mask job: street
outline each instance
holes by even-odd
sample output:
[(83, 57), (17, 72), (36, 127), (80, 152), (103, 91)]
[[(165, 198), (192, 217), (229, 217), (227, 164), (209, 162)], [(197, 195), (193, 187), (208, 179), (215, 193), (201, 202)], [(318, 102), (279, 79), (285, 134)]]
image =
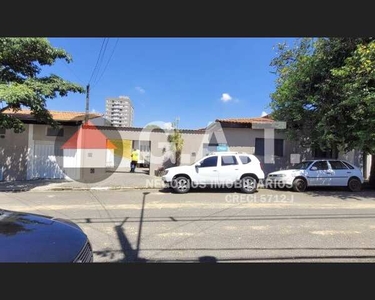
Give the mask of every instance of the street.
[(229, 190), (199, 190), (186, 194), (173, 194), (166, 190), (134, 190), (124, 191), (77, 191), (0, 193), (0, 208), (41, 214), (70, 219), (79, 225), (88, 236), (93, 246), (95, 262), (268, 262), (375, 262), (375, 191), (367, 190), (357, 193), (352, 193), (341, 189), (320, 190), (316, 189), (302, 193), (280, 190), (270, 190), (260, 189), (256, 193), (247, 195)]

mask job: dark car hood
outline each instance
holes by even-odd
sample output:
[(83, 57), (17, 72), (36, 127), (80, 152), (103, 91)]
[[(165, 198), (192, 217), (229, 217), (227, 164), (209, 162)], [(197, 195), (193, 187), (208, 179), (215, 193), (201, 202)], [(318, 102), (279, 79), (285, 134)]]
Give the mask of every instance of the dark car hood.
[(59, 219), (40, 215), (9, 211), (0, 210), (0, 262), (72, 262), (81, 250), (87, 241), (87, 237), (79, 227), (67, 220)]

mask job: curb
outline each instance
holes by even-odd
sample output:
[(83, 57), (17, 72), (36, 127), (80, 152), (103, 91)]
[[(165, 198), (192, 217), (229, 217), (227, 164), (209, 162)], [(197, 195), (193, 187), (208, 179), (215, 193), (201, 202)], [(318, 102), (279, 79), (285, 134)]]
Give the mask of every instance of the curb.
[[(97, 191), (118, 190), (135, 190), (152, 189), (156, 189), (158, 188), (142, 187), (123, 187), (119, 186), (121, 187), (86, 187), (88, 188), (82, 187), (61, 187), (51, 188), (43, 190), (43, 191), (92, 191), (92, 190)], [(41, 191), (42, 191), (42, 190), (38, 190)]]
[(160, 188), (140, 187), (123, 187), (118, 187), (67, 187), (55, 187), (43, 189), (33, 188), (34, 187), (28, 188), (22, 188), (4, 189), (0, 189), (0, 193), (3, 192), (28, 192), (26, 191), (33, 192), (42, 192), (63, 191), (98, 191), (119, 190), (131, 190), (158, 189)]

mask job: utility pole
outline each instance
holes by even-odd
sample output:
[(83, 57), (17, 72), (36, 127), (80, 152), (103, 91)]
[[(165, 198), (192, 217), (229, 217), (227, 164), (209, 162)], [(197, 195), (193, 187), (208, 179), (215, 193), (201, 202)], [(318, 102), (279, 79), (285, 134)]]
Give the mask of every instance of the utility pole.
[(175, 120), (174, 125), (175, 129), (178, 129), (179, 125), (180, 118), (178, 117), (176, 117)]
[(86, 104), (85, 119), (85, 124), (87, 124), (89, 117), (89, 96), (90, 88), (90, 84), (88, 84), (86, 88)]

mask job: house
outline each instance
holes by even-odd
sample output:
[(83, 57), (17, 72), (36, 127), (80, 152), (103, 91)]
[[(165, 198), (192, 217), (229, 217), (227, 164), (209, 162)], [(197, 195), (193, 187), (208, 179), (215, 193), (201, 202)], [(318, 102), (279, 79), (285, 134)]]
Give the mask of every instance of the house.
[[(25, 131), (21, 133), (16, 133), (11, 129), (7, 130), (3, 129), (0, 132), (0, 180), (10, 181), (17, 180), (27, 180), (41, 178), (65, 178), (65, 174), (60, 167), (63, 156), (61, 147), (65, 142), (67, 138), (72, 136), (80, 127), (83, 123), (85, 118), (85, 113), (77, 112), (50, 111), (53, 119), (61, 124), (60, 129), (55, 129), (48, 125), (38, 122), (29, 110), (21, 110), (14, 112), (11, 110), (6, 110), (1, 113), (19, 118), (25, 124)], [(101, 115), (90, 113), (89, 119), (97, 118)]]
[[(284, 168), (302, 160), (318, 158), (324, 158), (341, 159), (346, 160), (361, 168), (365, 178), (369, 178), (370, 174), (371, 159), (371, 155), (364, 155), (361, 151), (355, 150), (345, 153), (338, 153), (337, 157), (334, 157), (333, 153), (329, 151), (324, 152), (319, 149), (315, 149), (303, 148), (296, 142), (289, 140), (283, 130), (272, 130), (280, 128), (280, 126), (272, 126), (272, 124), (277, 125), (270, 115), (263, 116), (265, 117), (247, 118), (218, 119), (206, 129), (216, 132), (221, 132), (231, 151), (241, 151), (256, 155), (263, 164), (263, 169), (267, 173)], [(268, 140), (270, 142), (274, 155), (272, 162), (267, 162), (266, 158), (267, 151), (266, 146)], [(209, 148), (214, 148), (218, 145), (214, 138), (210, 140)]]
[[(5, 111), (5, 113), (15, 115), (24, 122), (26, 129), (23, 133), (16, 134), (11, 130), (3, 130), (0, 134), (0, 180), (22, 180), (40, 178), (69, 178), (77, 180), (88, 179), (100, 176), (107, 171), (120, 171), (129, 169), (130, 156), (131, 148), (138, 149), (142, 155), (148, 159), (149, 173), (154, 175), (160, 167), (174, 166), (174, 155), (167, 137), (174, 131), (169, 130), (134, 127), (117, 127), (93, 124), (93, 122), (83, 125), (85, 114), (76, 112), (63, 112), (51, 111), (52, 117), (62, 125), (59, 129), (54, 129), (45, 124), (38, 123), (28, 111), (23, 110), (16, 113)], [(310, 149), (301, 148), (297, 143), (288, 140), (283, 129), (282, 123), (277, 123), (268, 116), (265, 117), (218, 119), (205, 128), (195, 130), (189, 129), (180, 129), (184, 143), (181, 156), (181, 164), (185, 165), (193, 163), (211, 151), (237, 151), (256, 155), (262, 163), (265, 173), (281, 169), (299, 161), (325, 155), (329, 158), (329, 153), (319, 153)], [(346, 160), (362, 168), (365, 178), (369, 176), (371, 157), (362, 155), (360, 151), (352, 151), (348, 153), (340, 153), (338, 158)], [(101, 116), (97, 114), (89, 114), (89, 120), (96, 121)]]
[(226, 144), (230, 151), (244, 152), (255, 155), (259, 158), (263, 165), (263, 170), (267, 173), (280, 169), (288, 165), (290, 160), (290, 154), (295, 153), (299, 154), (302, 152), (296, 151), (296, 145), (287, 141), (285, 133), (281, 130), (277, 130), (276, 122), (268, 116), (263, 117), (217, 119), (206, 128), (206, 131), (211, 134), (208, 145), (205, 147), (210, 151), (214, 151), (219, 144)]

